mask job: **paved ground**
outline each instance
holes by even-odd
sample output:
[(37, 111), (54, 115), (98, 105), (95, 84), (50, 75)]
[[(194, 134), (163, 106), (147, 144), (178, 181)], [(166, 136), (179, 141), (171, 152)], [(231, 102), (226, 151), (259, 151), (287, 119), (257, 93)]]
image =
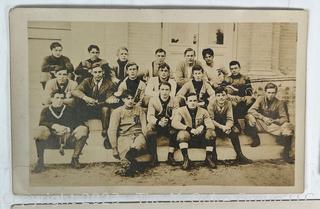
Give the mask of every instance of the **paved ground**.
[(107, 186), (112, 185), (123, 186), (140, 185), (138, 186), (167, 185), (174, 185), (178, 186), (185, 185), (213, 185), (236, 186), (289, 186), (294, 185), (294, 164), (288, 164), (282, 160), (266, 160), (255, 162), (249, 165), (240, 165), (236, 166), (228, 163), (223, 165), (219, 165), (217, 170), (211, 170), (207, 168), (201, 163), (195, 163), (193, 170), (189, 171), (182, 171), (179, 166), (171, 167), (162, 162), (160, 166), (148, 170), (134, 177), (120, 177), (115, 174), (118, 164), (114, 163), (103, 163), (89, 164), (84, 168), (80, 170), (76, 170), (69, 167), (69, 165), (50, 165), (45, 172), (38, 174), (31, 173), (30, 178), (30, 184), (34, 186)]

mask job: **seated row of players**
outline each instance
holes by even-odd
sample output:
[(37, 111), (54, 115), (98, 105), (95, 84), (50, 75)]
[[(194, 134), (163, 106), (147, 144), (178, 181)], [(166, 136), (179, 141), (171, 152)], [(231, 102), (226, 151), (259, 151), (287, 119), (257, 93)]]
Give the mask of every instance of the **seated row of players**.
[[(110, 148), (108, 134), (114, 151), (114, 156), (119, 156), (132, 164), (133, 157), (127, 156), (122, 153), (136, 153), (131, 155), (135, 156), (138, 152), (134, 151), (127, 152), (129, 148), (137, 146), (134, 150), (139, 150), (148, 144), (148, 149), (153, 155), (153, 164), (157, 164), (155, 137), (164, 133), (170, 133), (170, 136), (175, 136), (174, 129), (177, 137), (171, 137), (168, 159), (169, 164), (175, 164), (173, 157), (174, 144), (177, 140), (184, 157), (183, 169), (188, 169), (190, 165), (186, 150), (191, 139), (196, 138), (198, 143), (206, 146), (207, 153), (206, 162), (212, 168), (216, 168), (215, 135), (213, 130), (215, 125), (217, 135), (226, 135), (231, 138), (234, 147), (236, 151), (239, 162), (251, 162), (242, 155), (237, 132), (237, 121), (232, 112), (240, 112), (245, 116), (248, 108), (253, 103), (250, 80), (239, 73), (240, 69), (240, 63), (234, 60), (230, 65), (231, 75), (223, 80), (224, 85), (208, 85), (204, 77), (204, 69), (199, 65), (192, 65), (191, 70), (192, 80), (186, 82), (178, 92), (177, 96), (173, 98), (175, 85), (174, 80), (170, 79), (170, 67), (165, 63), (158, 65), (158, 77), (156, 77), (160, 87), (149, 81), (146, 87), (142, 80), (138, 78), (138, 65), (129, 61), (125, 66), (124, 72), (128, 75), (118, 86), (117, 79), (118, 71), (113, 71), (106, 65), (96, 66), (90, 70), (90, 77), (85, 79), (79, 85), (67, 77), (70, 71), (62, 66), (55, 66), (55, 78), (47, 82), (45, 89), (46, 95), (52, 95), (51, 99), (46, 99), (48, 106), (42, 113), (41, 120), (59, 120), (66, 107), (75, 105), (78, 110), (79, 121), (85, 121), (92, 117), (101, 117), (103, 129), (102, 134), (106, 139), (105, 146)], [(248, 134), (254, 138), (252, 146), (259, 146), (259, 139), (257, 133), (257, 128), (283, 137), (287, 143), (285, 147), (287, 151), (290, 146), (293, 130), (288, 123), (288, 119), (282, 102), (275, 98), (277, 86), (269, 83), (266, 87), (266, 95), (264, 99), (256, 101), (247, 117)], [(78, 128), (63, 124), (64, 129), (60, 127), (58, 132), (52, 124), (48, 125), (45, 131), (40, 122), (40, 131), (36, 138), (37, 149), (39, 158), (35, 171), (41, 171), (43, 167), (43, 152), (44, 146), (38, 141), (43, 141), (51, 136), (59, 136), (60, 142), (66, 143), (67, 139), (72, 138), (77, 139), (74, 132)], [(149, 102), (146, 131), (143, 127), (143, 113), (137, 117), (130, 117), (132, 110), (131, 103), (136, 107), (145, 107)], [(53, 90), (57, 90), (66, 94), (62, 101), (62, 106), (57, 109), (50, 100), (54, 100)], [(83, 146), (78, 145), (72, 160), (72, 166), (77, 168), (81, 167), (78, 160), (79, 152)], [(118, 144), (122, 134), (124, 139), (131, 138), (131, 142), (126, 142), (127, 147), (120, 154)], [(157, 92), (166, 86), (171, 90), (167, 96), (171, 102), (167, 102)], [(202, 116), (211, 115), (211, 120), (202, 118), (203, 124), (197, 124), (201, 120), (196, 117), (207, 107), (209, 113)], [(140, 126), (142, 135), (148, 139), (146, 143), (142, 143), (141, 135), (135, 133), (136, 126)], [(172, 119), (162, 111), (173, 111), (174, 108), (177, 112)], [(143, 95), (152, 84), (150, 97)], [(82, 139), (87, 138), (88, 129), (80, 134)], [(220, 100), (219, 104), (215, 109), (210, 103)], [(70, 132), (72, 137), (60, 137), (66, 132)], [(215, 120), (213, 116), (222, 114), (226, 116)], [(111, 120), (110, 118), (111, 110), (119, 106), (123, 106), (112, 112)], [(170, 131), (163, 131), (162, 128), (170, 126)], [(184, 101), (187, 105), (176, 109)], [(185, 54), (187, 58), (190, 51), (186, 50)], [(206, 56), (211, 54), (212, 49), (207, 52)], [(230, 100), (234, 108), (229, 108)], [(197, 111), (191, 111), (194, 107), (194, 103)], [(227, 92), (229, 101), (224, 103), (227, 97)], [(217, 93), (214, 98), (214, 92), (213, 87)], [(127, 170), (133, 170), (130, 165)], [(56, 121), (52, 123), (62, 125)], [(121, 126), (125, 126), (123, 133)], [(182, 117), (181, 122), (177, 117)], [(135, 136), (140, 136), (137, 141)], [(223, 95), (219, 100), (219, 94)], [(113, 123), (109, 126), (109, 120)], [(206, 139), (202, 143), (200, 139)], [(125, 115), (129, 116), (127, 121)], [(126, 100), (131, 100), (126, 104)], [(119, 121), (118, 125), (114, 121)], [(188, 112), (189, 114), (179, 112)]]

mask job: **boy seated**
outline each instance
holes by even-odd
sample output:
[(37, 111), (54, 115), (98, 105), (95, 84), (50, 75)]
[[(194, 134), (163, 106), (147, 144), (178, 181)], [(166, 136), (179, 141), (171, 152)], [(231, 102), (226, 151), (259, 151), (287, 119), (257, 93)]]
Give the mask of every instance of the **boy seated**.
[[(294, 129), (293, 125), (289, 123), (288, 116), (285, 107), (284, 103), (276, 97), (278, 89), (277, 85), (273, 83), (268, 83), (265, 87), (265, 95), (258, 98), (248, 111), (248, 115), (246, 117), (246, 126), (245, 133), (252, 138), (253, 141), (251, 145), (252, 147), (256, 147), (260, 145), (260, 138), (257, 132), (264, 132), (269, 133), (277, 137), (284, 143), (284, 147), (283, 156), (286, 161), (290, 163), (294, 162), (293, 156), (290, 156), (290, 152), (294, 134)], [(295, 153), (291, 153), (293, 155)]]
[(101, 134), (104, 139), (104, 145), (106, 149), (112, 149), (107, 136), (107, 130), (109, 126), (110, 117), (111, 109), (115, 107), (119, 100), (113, 95), (116, 90), (117, 85), (113, 81), (112, 83), (111, 75), (104, 75), (104, 70), (100, 67), (96, 67), (91, 70), (92, 77), (87, 78), (83, 80), (72, 93), (77, 99), (77, 103), (76, 105), (79, 116), (83, 117), (82, 121), (87, 121), (90, 119), (101, 119), (102, 125), (102, 130)]
[(213, 89), (210, 85), (204, 78), (204, 71), (201, 65), (194, 65), (192, 68), (192, 80), (186, 82), (178, 92), (176, 98), (177, 104), (178, 102), (181, 107), (185, 100), (185, 96), (190, 93), (192, 93), (196, 94), (199, 102), (199, 106), (203, 107), (207, 107), (208, 101), (210, 97), (214, 97), (215, 93)]
[(151, 161), (152, 166), (158, 165), (157, 148), (157, 138), (160, 136), (166, 136), (169, 140), (169, 147), (167, 161), (168, 165), (176, 165), (174, 158), (174, 151), (176, 143), (176, 132), (171, 126), (172, 114), (175, 108), (174, 98), (170, 96), (171, 88), (171, 84), (167, 82), (162, 82), (159, 87), (160, 89), (159, 95), (151, 98), (149, 102), (147, 114), (147, 123), (148, 121), (147, 130), (147, 136), (148, 148), (152, 156), (152, 163)]
[(53, 78), (55, 78), (54, 72), (56, 67), (60, 66), (66, 69), (68, 73), (68, 77), (73, 80), (74, 79), (74, 75), (73, 74), (74, 68), (69, 58), (63, 55), (62, 56), (62, 52), (63, 48), (61, 44), (57, 42), (54, 42), (50, 44), (51, 55), (45, 57), (42, 64), (41, 69), (41, 75), (40, 82), (44, 90), (47, 81)]
[(139, 67), (136, 63), (132, 62), (128, 62), (126, 66), (126, 71), (128, 76), (121, 82), (116, 93), (115, 91), (114, 95), (118, 98), (121, 98), (124, 91), (128, 90), (129, 91), (134, 95), (134, 104), (140, 106), (147, 107), (147, 103), (145, 101), (144, 103), (145, 90), (146, 86), (144, 82), (140, 79), (138, 77), (138, 73)]
[(191, 161), (188, 156), (188, 147), (205, 148), (206, 150), (206, 155), (205, 162), (209, 168), (216, 168), (216, 164), (213, 160), (213, 153), (215, 142), (215, 136), (214, 125), (211, 119), (207, 110), (200, 107), (198, 107), (198, 101), (196, 93), (190, 93), (186, 95), (186, 104), (188, 105), (179, 108), (175, 111), (172, 122), (172, 127), (178, 131), (177, 138), (178, 143), (183, 156), (183, 160), (182, 169), (186, 170), (190, 169), (191, 165)]
[(54, 91), (58, 90), (65, 93), (65, 98), (63, 102), (65, 104), (69, 106), (74, 106), (74, 99), (72, 95), (72, 91), (76, 89), (78, 83), (70, 79), (68, 79), (68, 74), (66, 69), (60, 66), (59, 66), (55, 68), (55, 78), (48, 81), (47, 82), (44, 91), (44, 98), (43, 105), (47, 106), (47, 105), (51, 104), (51, 93)]
[[(217, 87), (215, 91), (215, 98), (210, 101), (208, 107), (208, 111), (211, 118), (216, 128), (215, 130), (217, 137), (225, 138), (226, 137), (230, 138), (234, 149), (237, 155), (236, 160), (238, 163), (243, 164), (251, 163), (252, 161), (248, 159), (243, 155), (238, 135), (238, 131), (234, 124), (232, 109), (232, 105), (230, 101), (227, 100), (227, 96), (226, 91), (223, 87)], [(216, 147), (214, 144), (213, 157), (213, 161), (217, 164), (217, 156)]]
[(157, 72), (157, 76), (153, 77), (150, 77), (147, 84), (145, 92), (145, 95), (150, 98), (151, 97), (160, 95), (159, 94), (159, 86), (162, 82), (166, 82), (170, 83), (171, 87), (170, 96), (172, 98), (174, 98), (176, 94), (177, 85), (175, 81), (175, 80), (170, 78), (170, 67), (168, 64), (164, 63), (160, 65), (159, 64), (159, 68)]
[(87, 127), (78, 118), (73, 108), (66, 106), (63, 102), (65, 98), (64, 93), (57, 90), (51, 93), (51, 104), (43, 109), (41, 113), (39, 125), (35, 138), (38, 160), (33, 172), (38, 173), (44, 171), (44, 150), (47, 148), (56, 148), (60, 149), (60, 152), (63, 156), (65, 146), (70, 146), (74, 145), (74, 151), (71, 162), (71, 167), (76, 169), (83, 168), (79, 162), (79, 156), (85, 144), (88, 137), (89, 131)]
[(140, 106), (135, 105), (134, 100), (134, 96), (131, 91), (126, 90), (122, 94), (122, 98), (124, 105), (114, 110), (111, 115), (111, 121), (110, 126), (108, 130), (108, 134), (113, 151), (113, 156), (116, 158), (121, 160), (121, 169), (117, 173), (123, 176), (132, 176), (138, 171), (137, 162), (135, 158), (142, 154), (142, 151), (146, 150), (146, 141), (145, 137), (146, 129), (146, 117), (144, 112)]

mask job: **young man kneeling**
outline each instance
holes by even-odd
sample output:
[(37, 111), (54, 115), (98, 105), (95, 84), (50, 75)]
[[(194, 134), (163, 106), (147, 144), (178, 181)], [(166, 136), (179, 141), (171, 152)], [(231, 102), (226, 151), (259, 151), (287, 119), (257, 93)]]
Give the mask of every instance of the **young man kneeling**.
[(113, 151), (113, 156), (116, 158), (121, 160), (121, 169), (117, 173), (123, 176), (134, 176), (138, 169), (137, 164), (136, 157), (142, 154), (142, 151), (146, 150), (146, 141), (145, 137), (146, 129), (146, 117), (144, 112), (140, 106), (135, 105), (134, 100), (134, 96), (131, 91), (125, 90), (122, 94), (122, 98), (124, 105), (114, 110), (111, 115), (111, 122), (109, 127), (108, 134)]

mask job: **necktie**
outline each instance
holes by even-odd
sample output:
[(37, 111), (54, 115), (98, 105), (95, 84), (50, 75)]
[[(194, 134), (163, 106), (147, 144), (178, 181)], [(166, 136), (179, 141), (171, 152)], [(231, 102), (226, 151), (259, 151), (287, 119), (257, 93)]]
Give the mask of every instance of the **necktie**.
[(98, 95), (98, 89), (99, 91), (98, 83), (96, 83), (93, 89), (93, 98), (96, 99), (97, 99)]

